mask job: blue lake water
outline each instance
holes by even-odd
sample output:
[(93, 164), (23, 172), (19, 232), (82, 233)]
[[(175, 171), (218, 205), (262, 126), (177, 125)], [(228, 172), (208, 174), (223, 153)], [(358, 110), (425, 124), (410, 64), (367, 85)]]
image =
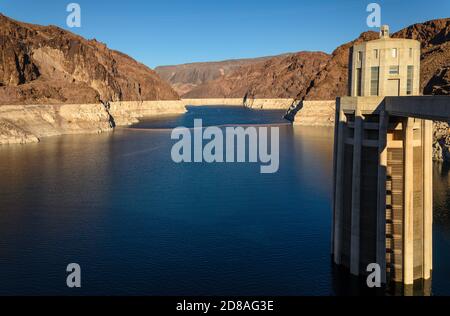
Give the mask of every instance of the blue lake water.
[[(286, 126), (282, 111), (256, 111), (240, 108), (216, 107), (191, 108), (185, 115), (165, 116), (146, 120), (131, 128), (119, 128), (113, 133), (98, 135), (81, 135), (47, 138), (38, 144), (0, 147), (0, 294), (59, 295), (88, 294), (115, 295), (340, 295), (342, 287), (330, 261), (331, 194), (333, 130), (328, 128), (310, 128)], [(204, 125), (255, 124), (278, 124), (280, 128), (280, 170), (274, 174), (260, 174), (259, 163), (181, 164), (172, 163), (170, 128), (181, 126), (192, 127), (194, 118), (202, 118)], [(434, 181), (435, 189), (434, 264), (433, 295), (450, 295), (450, 222), (449, 167), (436, 164)], [(66, 265), (73, 262), (80, 264), (82, 271), (82, 289), (73, 290), (66, 288)]]

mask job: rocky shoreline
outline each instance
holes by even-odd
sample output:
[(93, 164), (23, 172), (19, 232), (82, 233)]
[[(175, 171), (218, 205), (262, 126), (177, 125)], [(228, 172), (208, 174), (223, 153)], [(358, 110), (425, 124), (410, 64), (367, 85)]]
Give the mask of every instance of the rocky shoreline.
[[(161, 115), (186, 113), (186, 106), (218, 105), (243, 106), (242, 99), (195, 99), (152, 101), (121, 101), (104, 104), (100, 103), (96, 104), (26, 105), (0, 105), (0, 144), (23, 144), (39, 142), (40, 138), (69, 134), (93, 134), (113, 131), (115, 126), (127, 126), (138, 122), (140, 118)], [(287, 109), (292, 100), (288, 99), (262, 99), (254, 101), (254, 109)]]
[(106, 109), (102, 104), (66, 104), (62, 105), (26, 105), (0, 106), (0, 144), (22, 144), (39, 142), (40, 138), (66, 134), (76, 134), (99, 133), (111, 131), (113, 128), (113, 123), (110, 115)]
[(138, 122), (138, 118), (162, 114), (185, 113), (185, 105), (180, 101), (149, 101), (145, 102), (135, 101), (128, 102), (115, 102), (105, 105), (100, 103), (96, 104), (31, 105), (6, 105), (0, 106), (0, 145), (9, 144), (23, 144), (39, 142), (40, 139), (46, 137), (70, 134), (97, 134), (111, 131), (117, 126), (126, 126)]

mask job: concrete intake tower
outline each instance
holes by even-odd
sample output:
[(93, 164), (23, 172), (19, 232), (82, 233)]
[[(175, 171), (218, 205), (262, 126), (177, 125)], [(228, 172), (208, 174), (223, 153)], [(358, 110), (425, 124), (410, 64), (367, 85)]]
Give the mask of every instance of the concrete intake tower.
[(388, 26), (382, 26), (379, 39), (356, 45), (352, 48), (350, 71), (350, 96), (337, 99), (334, 157), (333, 223), (332, 244), (333, 259), (336, 264), (346, 266), (354, 276), (365, 275), (369, 264), (376, 263), (381, 266), (383, 283), (394, 282), (412, 286), (415, 280), (431, 278), (432, 266), (432, 127), (433, 111), (422, 110), (432, 103), (437, 106), (448, 105), (448, 100), (437, 97), (419, 97), (420, 81), (420, 67), (421, 45), (417, 40), (390, 38)]

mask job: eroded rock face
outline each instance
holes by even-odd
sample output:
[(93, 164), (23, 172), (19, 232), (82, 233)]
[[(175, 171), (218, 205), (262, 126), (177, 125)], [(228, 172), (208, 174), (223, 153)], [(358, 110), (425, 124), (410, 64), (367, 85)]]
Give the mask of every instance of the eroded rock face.
[(424, 89), (424, 94), (439, 95), (450, 95), (450, 66), (445, 66), (437, 70), (437, 71), (431, 78), (428, 82)]
[(246, 95), (251, 98), (293, 98), (308, 87), (310, 82), (327, 63), (330, 57), (328, 54), (321, 52), (302, 52), (285, 56), (277, 56), (261, 62), (241, 67), (231, 73), (202, 85), (183, 95), (183, 98), (242, 98)]
[(239, 59), (214, 62), (204, 62), (176, 65), (155, 67), (155, 70), (163, 80), (168, 81), (179, 95), (184, 95), (186, 94), (198, 86), (209, 82), (231, 73), (241, 67), (251, 65), (273, 58), (274, 56), (269, 57), (265, 57), (246, 59)]
[(39, 140), (36, 136), (11, 122), (0, 118), (0, 145), (7, 144), (22, 144), (39, 142)]
[(105, 45), (94, 40), (88, 40), (69, 32), (54, 26), (41, 26), (17, 22), (0, 14), (0, 86), (0, 104), (56, 104), (79, 103), (94, 103), (114, 101), (170, 100), (179, 98), (175, 91), (166, 83), (161, 80), (155, 72), (124, 54), (108, 49)]

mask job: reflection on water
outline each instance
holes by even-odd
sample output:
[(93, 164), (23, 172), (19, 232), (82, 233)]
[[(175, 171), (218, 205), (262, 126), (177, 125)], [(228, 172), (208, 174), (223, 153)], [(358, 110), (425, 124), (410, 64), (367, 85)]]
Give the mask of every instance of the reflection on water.
[(450, 288), (450, 164), (435, 163), (433, 177), (434, 210), (433, 235), (433, 268), (434, 266), (432, 289), (433, 294), (438, 294), (445, 293), (449, 296)]
[(350, 274), (348, 269), (337, 266), (333, 264), (332, 269), (332, 279), (334, 294), (341, 296), (361, 296), (359, 295), (368, 296), (429, 296), (433, 294), (432, 287), (432, 280), (418, 280), (412, 285), (405, 285), (398, 283), (393, 283), (383, 287), (370, 289), (367, 285), (367, 280), (362, 277), (355, 277)]
[[(259, 174), (259, 164), (174, 164), (170, 158), (171, 140), (169, 127), (190, 124), (194, 118), (205, 118), (206, 124), (229, 124), (231, 116), (236, 122), (254, 124), (281, 123), (282, 112), (255, 112), (243, 109), (229, 113), (226, 108), (198, 108), (185, 115), (159, 118), (146, 121), (131, 129), (119, 129), (109, 134), (47, 138), (40, 144), (0, 147), (0, 294), (74, 294), (65, 286), (66, 264), (73, 262), (81, 264), (83, 288), (76, 294), (173, 295), (318, 295), (349, 294), (342, 291), (352, 286), (333, 267), (330, 260), (332, 129), (280, 126), (280, 171), (275, 174)], [(432, 294), (450, 294), (449, 273), (450, 266), (449, 253), (450, 230), (448, 188), (448, 169), (438, 166), (435, 170), (435, 268)]]

